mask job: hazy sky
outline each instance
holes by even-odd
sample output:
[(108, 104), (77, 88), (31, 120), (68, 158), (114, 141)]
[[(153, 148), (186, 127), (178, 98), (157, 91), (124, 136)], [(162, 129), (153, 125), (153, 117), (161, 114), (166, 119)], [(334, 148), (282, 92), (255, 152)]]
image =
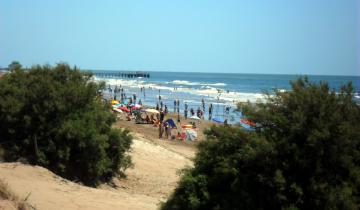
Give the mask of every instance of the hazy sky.
[(84, 69), (175, 71), (258, 73), (360, 75), (360, 0), (202, 0), (130, 0), (126, 1), (116, 0), (93, 1), (87, 0), (63, 0), (59, 1), (41, 0), (0, 0), (0, 66), (6, 67), (12, 60), (18, 60), (25, 66), (65, 61), (72, 65), (77, 65)]

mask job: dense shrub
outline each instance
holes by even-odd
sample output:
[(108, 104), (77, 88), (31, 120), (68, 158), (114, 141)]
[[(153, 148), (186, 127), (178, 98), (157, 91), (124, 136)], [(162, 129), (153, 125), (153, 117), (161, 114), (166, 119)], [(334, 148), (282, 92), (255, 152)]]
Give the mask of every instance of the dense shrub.
[(37, 164), (48, 168), (60, 175), (73, 180), (78, 180), (89, 185), (95, 185), (102, 181), (120, 173), (129, 166), (130, 160), (126, 155), (131, 143), (131, 137), (126, 130), (116, 130), (110, 127), (116, 119), (106, 106), (102, 104), (98, 94), (103, 85), (92, 82), (91, 74), (82, 72), (76, 68), (71, 68), (66, 64), (59, 64), (54, 67), (48, 66), (34, 66), (28, 71), (24, 71), (19, 68), (14, 69), (0, 80), (0, 144), (4, 151), (5, 160), (12, 161), (22, 158), (33, 164)]
[(251, 120), (256, 122), (258, 127), (255, 132), (244, 131), (240, 128), (212, 127), (207, 133), (207, 141), (200, 144), (194, 168), (184, 170), (181, 181), (173, 194), (161, 209), (295, 209), (360, 209), (360, 109), (352, 100), (352, 84), (343, 87), (339, 93), (330, 90), (326, 83), (315, 84), (311, 83), (304, 77), (292, 83), (292, 91), (282, 93), (277, 91), (274, 96), (269, 96), (267, 103), (255, 105), (248, 104), (238, 106)]

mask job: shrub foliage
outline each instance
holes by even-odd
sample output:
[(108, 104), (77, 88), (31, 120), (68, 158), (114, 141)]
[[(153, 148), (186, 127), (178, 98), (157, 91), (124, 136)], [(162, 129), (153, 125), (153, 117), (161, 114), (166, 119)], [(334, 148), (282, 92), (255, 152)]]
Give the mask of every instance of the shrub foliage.
[(103, 85), (92, 82), (91, 74), (82, 72), (76, 68), (71, 68), (66, 64), (59, 64), (54, 67), (48, 66), (34, 66), (28, 71), (21, 70), (20, 65), (0, 80), (0, 145), (4, 151), (4, 159), (10, 161), (18, 160), (20, 158), (28, 160), (31, 164), (37, 164), (48, 168), (61, 176), (74, 180), (80, 181), (88, 185), (95, 185), (102, 181), (118, 174), (130, 164), (130, 159), (126, 154), (130, 147), (132, 139), (127, 130), (117, 130), (110, 127), (116, 119), (106, 106), (102, 104), (98, 94)]
[(339, 93), (330, 90), (326, 83), (315, 84), (310, 82), (305, 77), (292, 82), (292, 91), (286, 92), (275, 92), (275, 96), (269, 96), (266, 103), (256, 105), (250, 104), (239, 104), (239, 109), (258, 125), (255, 132), (249, 132), (237, 127), (213, 127), (207, 131), (207, 141), (200, 143), (198, 153), (194, 161), (194, 167), (184, 171), (179, 185), (167, 202), (163, 204), (162, 209), (295, 209), (360, 209), (360, 107), (353, 102), (352, 95), (353, 89), (351, 83), (343, 87)]

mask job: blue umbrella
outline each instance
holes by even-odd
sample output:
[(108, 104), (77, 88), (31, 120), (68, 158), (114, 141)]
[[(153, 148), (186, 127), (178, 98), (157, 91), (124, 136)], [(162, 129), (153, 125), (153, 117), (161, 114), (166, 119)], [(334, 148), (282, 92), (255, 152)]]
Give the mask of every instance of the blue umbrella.
[(212, 121), (219, 123), (224, 123), (224, 119), (217, 117), (213, 118), (212, 117)]

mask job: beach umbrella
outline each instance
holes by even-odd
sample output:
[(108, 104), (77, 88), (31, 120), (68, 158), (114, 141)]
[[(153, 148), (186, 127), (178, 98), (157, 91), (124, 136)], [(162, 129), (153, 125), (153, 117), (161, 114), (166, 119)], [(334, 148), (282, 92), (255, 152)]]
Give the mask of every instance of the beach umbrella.
[(116, 104), (111, 106), (114, 108), (118, 108), (119, 106), (123, 106), (123, 104)]
[(112, 100), (111, 104), (113, 105), (118, 104), (119, 104), (119, 101), (115, 100)]
[(212, 121), (219, 123), (224, 123), (224, 119), (217, 117), (213, 118), (212, 117)]
[(133, 106), (132, 108), (131, 106), (131, 110), (138, 110), (142, 107)]
[(190, 117), (188, 118), (190, 119), (197, 120), (201, 120), (200, 119), (198, 116), (194, 115)]
[(115, 108), (112, 110), (119, 113), (123, 113), (123, 111), (119, 109)]
[(130, 112), (130, 111), (127, 107), (123, 106), (122, 106), (117, 109), (119, 109), (126, 112)]
[(145, 109), (145, 112), (157, 114), (161, 113), (157, 110), (155, 109), (154, 109)]

